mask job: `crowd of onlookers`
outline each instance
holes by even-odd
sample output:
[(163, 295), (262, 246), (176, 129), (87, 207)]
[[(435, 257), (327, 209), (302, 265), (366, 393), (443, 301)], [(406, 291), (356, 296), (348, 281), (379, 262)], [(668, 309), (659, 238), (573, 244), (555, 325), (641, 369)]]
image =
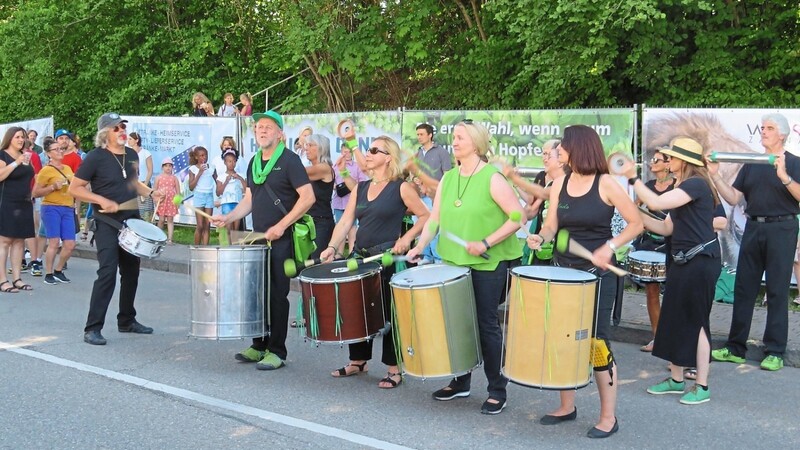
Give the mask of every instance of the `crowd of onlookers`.
[(241, 93), (239, 104), (234, 104), (234, 97), (232, 93), (226, 93), (224, 96), (224, 103), (215, 111), (212, 102), (201, 92), (196, 92), (192, 97), (192, 116), (202, 117), (213, 116), (225, 117), (242, 116), (251, 116), (253, 112), (252, 101), (252, 96), (248, 93)]

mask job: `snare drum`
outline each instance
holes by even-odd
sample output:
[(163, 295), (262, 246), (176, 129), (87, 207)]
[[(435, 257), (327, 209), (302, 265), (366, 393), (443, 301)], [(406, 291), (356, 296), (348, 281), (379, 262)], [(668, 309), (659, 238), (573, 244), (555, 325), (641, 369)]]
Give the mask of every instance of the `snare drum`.
[(627, 269), (632, 279), (641, 282), (666, 282), (666, 254), (652, 251), (633, 251), (627, 257)]
[(504, 332), (504, 364), (501, 371), (510, 381), (524, 386), (557, 390), (577, 389), (589, 384), (592, 368), (590, 357), (592, 330), (596, 314), (596, 301), (599, 279), (591, 273), (569, 268), (544, 266), (524, 266), (511, 269), (511, 286)]
[(265, 261), (268, 249), (263, 245), (247, 245), (249, 246), (204, 247), (190, 247), (190, 274), (192, 299), (190, 336), (202, 339), (237, 339), (249, 337), (267, 336), (264, 310), (269, 311), (269, 302), (265, 302)]
[(120, 231), (118, 238), (119, 246), (129, 253), (137, 257), (154, 258), (160, 255), (166, 245), (167, 237), (165, 233), (156, 226), (140, 219), (128, 219), (123, 222), (124, 226)]
[(302, 316), (305, 321), (306, 338), (317, 343), (335, 343), (340, 345), (360, 342), (372, 339), (387, 329), (384, 311), (381, 284), (381, 266), (376, 263), (361, 264), (356, 271), (348, 271), (346, 260), (305, 268), (298, 277), (302, 290)]
[(391, 280), (394, 318), (393, 322), (399, 343), (398, 350), (401, 355), (401, 366), (404, 374), (423, 378), (451, 377), (465, 374), (477, 367), (482, 361), (476, 309), (470, 269), (440, 264), (432, 264), (412, 268), (395, 274)]

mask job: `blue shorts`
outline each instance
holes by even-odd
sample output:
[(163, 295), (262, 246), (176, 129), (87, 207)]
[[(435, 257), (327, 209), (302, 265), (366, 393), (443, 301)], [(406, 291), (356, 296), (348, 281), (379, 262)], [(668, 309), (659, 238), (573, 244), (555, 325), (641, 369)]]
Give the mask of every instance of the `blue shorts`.
[(223, 215), (228, 214), (235, 209), (235, 207), (239, 204), (237, 203), (223, 203), (220, 208)]
[(196, 192), (192, 198), (192, 205), (198, 208), (203, 208), (214, 209), (214, 196), (212, 192)]
[(74, 219), (74, 208), (70, 206), (42, 205), (41, 214), (41, 219), (45, 226), (47, 239), (54, 239), (59, 238), (64, 241), (74, 241), (76, 235)]

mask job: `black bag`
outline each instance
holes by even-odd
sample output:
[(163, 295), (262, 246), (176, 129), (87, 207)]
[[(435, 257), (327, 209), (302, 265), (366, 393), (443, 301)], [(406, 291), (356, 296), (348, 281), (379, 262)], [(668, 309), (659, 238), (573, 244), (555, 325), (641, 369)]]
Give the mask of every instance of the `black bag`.
[(352, 192), (351, 191), (343, 181), (342, 183), (340, 183), (335, 185), (335, 189), (336, 195), (342, 198), (350, 194)]

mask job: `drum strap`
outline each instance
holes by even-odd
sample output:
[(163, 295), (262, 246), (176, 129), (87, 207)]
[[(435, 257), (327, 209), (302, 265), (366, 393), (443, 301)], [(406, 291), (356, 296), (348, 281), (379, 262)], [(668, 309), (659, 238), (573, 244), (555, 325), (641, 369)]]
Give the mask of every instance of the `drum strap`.
[(95, 219), (100, 221), (115, 228), (115, 229), (120, 230), (125, 226), (120, 222), (104, 214), (94, 210), (93, 214)]

